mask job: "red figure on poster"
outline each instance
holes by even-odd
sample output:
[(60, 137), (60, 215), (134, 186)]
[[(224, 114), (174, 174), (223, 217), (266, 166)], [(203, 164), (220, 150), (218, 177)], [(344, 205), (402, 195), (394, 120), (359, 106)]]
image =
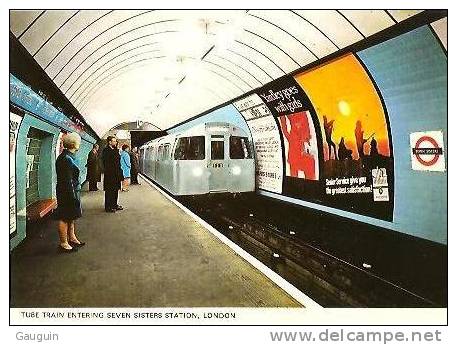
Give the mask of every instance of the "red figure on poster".
[(305, 177), (303, 178), (310, 180), (316, 180), (315, 159), (306, 147), (306, 144), (310, 145), (310, 140), (312, 139), (306, 112), (301, 112), (290, 115), (286, 115), (290, 123), (290, 132), (287, 131), (286, 116), (282, 116), (280, 118), (281, 125), (283, 133), (289, 144), (288, 156), (287, 159), (290, 165), (290, 175), (293, 177), (298, 177), (298, 172), (303, 170)]

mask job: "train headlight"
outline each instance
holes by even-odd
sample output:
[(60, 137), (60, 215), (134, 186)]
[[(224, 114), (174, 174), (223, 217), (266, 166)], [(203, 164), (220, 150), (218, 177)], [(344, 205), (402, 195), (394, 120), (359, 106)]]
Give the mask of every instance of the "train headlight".
[(195, 177), (200, 177), (203, 173), (203, 169), (201, 167), (197, 167), (193, 169), (192, 172)]
[(233, 175), (240, 175), (241, 173), (241, 168), (238, 166), (236, 166), (232, 168), (232, 171)]

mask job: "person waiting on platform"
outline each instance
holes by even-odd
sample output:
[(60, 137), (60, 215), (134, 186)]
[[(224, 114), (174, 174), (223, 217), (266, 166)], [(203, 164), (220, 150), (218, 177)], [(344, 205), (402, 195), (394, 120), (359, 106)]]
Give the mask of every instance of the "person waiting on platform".
[(118, 192), (121, 186), (121, 181), (123, 180), (122, 171), (120, 165), (120, 155), (117, 146), (117, 139), (113, 136), (107, 136), (107, 146), (103, 149), (102, 156), (104, 171), (103, 183), (105, 192), (105, 211), (114, 213), (118, 210), (122, 210), (124, 208), (117, 204), (118, 200)]
[(120, 154), (120, 159), (122, 172), (123, 176), (122, 185), (122, 191), (128, 192), (128, 189), (130, 181), (130, 176), (131, 164), (129, 152), (129, 147), (126, 143), (122, 146), (122, 150)]
[(89, 191), (98, 191), (98, 188), (97, 183), (101, 180), (101, 176), (98, 159), (98, 152), (99, 146), (95, 143), (92, 149), (89, 153), (88, 155), (86, 167), (87, 167), (87, 178), (89, 182)]
[(139, 158), (138, 149), (137, 147), (133, 147), (131, 153), (130, 152), (131, 164), (131, 183), (132, 185), (136, 184), (137, 185), (141, 185), (138, 181), (139, 163)]
[(78, 167), (75, 155), (75, 152), (79, 150), (81, 138), (77, 133), (70, 133), (63, 136), (63, 144), (64, 150), (58, 157), (56, 161), (56, 168), (57, 182), (56, 186), (57, 208), (56, 213), (58, 221), (58, 229), (60, 241), (59, 251), (67, 253), (77, 251), (77, 248), (86, 244), (77, 238), (75, 231), (75, 219), (82, 217), (82, 211), (80, 195), (81, 185), (79, 178), (80, 169)]

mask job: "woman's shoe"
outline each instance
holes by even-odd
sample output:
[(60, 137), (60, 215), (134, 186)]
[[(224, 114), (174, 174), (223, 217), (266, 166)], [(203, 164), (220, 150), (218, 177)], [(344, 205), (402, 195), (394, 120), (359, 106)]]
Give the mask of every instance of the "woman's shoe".
[(87, 243), (83, 242), (78, 243), (71, 241), (69, 241), (69, 243), (72, 247), (76, 247), (76, 248), (84, 246)]
[(58, 247), (58, 251), (61, 253), (71, 253), (76, 252), (79, 250), (75, 247), (73, 247), (70, 249), (65, 248), (59, 245)]

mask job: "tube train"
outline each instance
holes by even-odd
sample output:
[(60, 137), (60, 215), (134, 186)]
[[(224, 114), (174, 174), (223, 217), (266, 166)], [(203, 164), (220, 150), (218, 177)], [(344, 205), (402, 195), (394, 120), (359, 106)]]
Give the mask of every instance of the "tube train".
[(207, 122), (181, 132), (171, 134), (151, 141), (140, 147), (140, 171), (174, 195), (196, 195), (214, 193), (234, 193), (251, 192), (255, 190), (255, 166), (253, 154), (253, 146), (244, 130), (228, 123), (218, 122)]

